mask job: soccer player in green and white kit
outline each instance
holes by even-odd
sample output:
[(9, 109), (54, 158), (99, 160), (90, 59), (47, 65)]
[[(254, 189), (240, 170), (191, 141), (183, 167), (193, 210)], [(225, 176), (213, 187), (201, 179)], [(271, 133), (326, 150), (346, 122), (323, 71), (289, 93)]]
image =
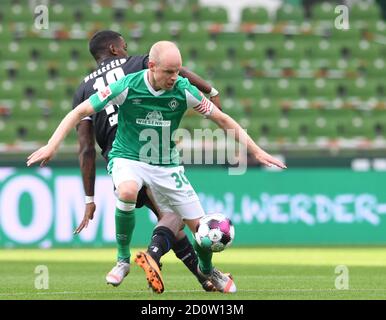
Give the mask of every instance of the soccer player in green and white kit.
[[(171, 137), (178, 126), (186, 110), (192, 108), (213, 121), (225, 130), (234, 130), (236, 139), (246, 145), (248, 151), (261, 163), (268, 166), (275, 165), (281, 168), (287, 168), (284, 164), (261, 149), (232, 118), (222, 112), (185, 79), (178, 76), (182, 63), (180, 52), (173, 42), (161, 41), (153, 45), (149, 54), (149, 69), (128, 75), (95, 94), (72, 110), (62, 121), (47, 144), (33, 153), (28, 157), (27, 166), (40, 161), (42, 167), (53, 157), (61, 142), (72, 128), (84, 117), (100, 111), (109, 104), (119, 104), (118, 127), (112, 150), (109, 154), (110, 161), (108, 167), (114, 183), (117, 189), (119, 201), (118, 210), (129, 211), (134, 210), (138, 191), (144, 184), (150, 189), (162, 213), (174, 212), (179, 213), (193, 233), (196, 229), (199, 220), (205, 213), (194, 190), (184, 175), (184, 167), (179, 165), (179, 156)], [(160, 259), (171, 247), (174, 236), (163, 229), (158, 232), (156, 227), (153, 233), (152, 242), (147, 252), (139, 252), (135, 262), (144, 269), (149, 283), (155, 292), (162, 293), (164, 286), (159, 266)], [(202, 249), (195, 242), (195, 247), (199, 260), (200, 272), (210, 280), (220, 292), (236, 292), (236, 287), (232, 279), (211, 266), (212, 253)]]

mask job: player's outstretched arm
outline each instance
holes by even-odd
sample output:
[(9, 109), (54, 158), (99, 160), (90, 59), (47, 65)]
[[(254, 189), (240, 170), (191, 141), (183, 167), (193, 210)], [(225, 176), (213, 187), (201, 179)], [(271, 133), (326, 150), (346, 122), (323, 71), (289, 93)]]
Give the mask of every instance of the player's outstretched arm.
[(195, 86), (202, 92), (210, 95), (210, 99), (221, 111), (221, 104), (219, 92), (206, 81), (203, 79), (198, 75), (192, 71), (185, 67), (181, 67), (183, 68), (180, 68), (180, 75), (183, 77), (188, 79), (191, 84)]
[(32, 164), (40, 162), (41, 167), (48, 163), (52, 158), (56, 152), (59, 147), (61, 142), (63, 141), (70, 131), (81, 119), (94, 113), (95, 112), (88, 99), (80, 104), (66, 115), (61, 122), (49, 140), (47, 144), (34, 152), (27, 158), (27, 166), (31, 166)]
[[(286, 165), (279, 160), (273, 157), (262, 149), (253, 141), (242, 127), (233, 119), (228, 115), (224, 113), (217, 108), (213, 106), (212, 112), (206, 117), (216, 123), (220, 127), (230, 133), (234, 132), (234, 138), (238, 141), (246, 146), (248, 151), (260, 162), (265, 165), (270, 166), (274, 165), (278, 167), (283, 169), (287, 168)], [(227, 131), (228, 130), (234, 130), (232, 131)]]

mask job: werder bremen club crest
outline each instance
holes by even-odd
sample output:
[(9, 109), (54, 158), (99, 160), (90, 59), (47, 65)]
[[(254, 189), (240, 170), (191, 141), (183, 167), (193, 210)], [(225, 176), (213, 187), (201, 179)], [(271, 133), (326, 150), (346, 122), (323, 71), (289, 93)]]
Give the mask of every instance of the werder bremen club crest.
[(177, 108), (179, 104), (177, 100), (174, 98), (168, 103), (168, 105), (173, 111)]

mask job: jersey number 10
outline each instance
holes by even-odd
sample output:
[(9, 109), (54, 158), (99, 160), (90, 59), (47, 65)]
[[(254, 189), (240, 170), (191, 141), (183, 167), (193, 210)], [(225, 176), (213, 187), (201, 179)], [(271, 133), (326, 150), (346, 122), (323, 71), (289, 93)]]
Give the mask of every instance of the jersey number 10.
[[(102, 91), (106, 86), (111, 84), (117, 81), (125, 76), (123, 69), (120, 67), (108, 71), (105, 75), (105, 79), (106, 77), (107, 85), (103, 76), (95, 79), (95, 82), (93, 86), (94, 90), (98, 91)], [(114, 105), (110, 105), (105, 108), (107, 115), (114, 114), (115, 110)], [(117, 124), (117, 115), (111, 119), (109, 119), (110, 125), (112, 126), (116, 124)]]

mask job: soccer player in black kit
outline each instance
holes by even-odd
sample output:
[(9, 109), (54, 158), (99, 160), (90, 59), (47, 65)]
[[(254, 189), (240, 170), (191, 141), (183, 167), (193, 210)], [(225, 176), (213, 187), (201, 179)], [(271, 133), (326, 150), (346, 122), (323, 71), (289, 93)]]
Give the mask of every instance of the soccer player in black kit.
[[(130, 73), (134, 73), (147, 68), (148, 55), (136, 56), (127, 56), (127, 44), (120, 34), (113, 31), (106, 30), (98, 32), (93, 36), (89, 43), (90, 52), (98, 64), (96, 70), (88, 75), (81, 84), (75, 94), (73, 101), (73, 108), (90, 97), (94, 93)], [(77, 126), (79, 145), (79, 159), (84, 189), (86, 195), (85, 200), (86, 206), (83, 220), (74, 232), (76, 234), (86, 227), (93, 218), (96, 207), (94, 201), (95, 167), (96, 152), (95, 147), (95, 139), (102, 151), (102, 155), (107, 162), (108, 154), (112, 147), (117, 128), (118, 114), (118, 105), (111, 105), (103, 111), (82, 120)], [(196, 277), (205, 291), (215, 291), (213, 284), (208, 280), (202, 277), (197, 270), (198, 264), (198, 259), (190, 242), (182, 229), (183, 225), (181, 216), (169, 214), (161, 217), (156, 204), (151, 200), (152, 196), (144, 187), (139, 191), (136, 207), (139, 208), (145, 205), (155, 213), (159, 221), (153, 233), (156, 237), (156, 231), (165, 234), (170, 240), (170, 245), (176, 255)], [(220, 107), (218, 92), (198, 76), (184, 68), (179, 71), (181, 76), (188, 78), (191, 83), (196, 86), (203, 92), (209, 94), (213, 103)], [(117, 264), (106, 277), (107, 284), (118, 286), (129, 272), (130, 268), (130, 261), (122, 261), (118, 260)], [(122, 239), (117, 237), (118, 251), (128, 247), (131, 239)], [(130, 219), (130, 224), (133, 229), (135, 225), (134, 213), (132, 217), (124, 217)]]

